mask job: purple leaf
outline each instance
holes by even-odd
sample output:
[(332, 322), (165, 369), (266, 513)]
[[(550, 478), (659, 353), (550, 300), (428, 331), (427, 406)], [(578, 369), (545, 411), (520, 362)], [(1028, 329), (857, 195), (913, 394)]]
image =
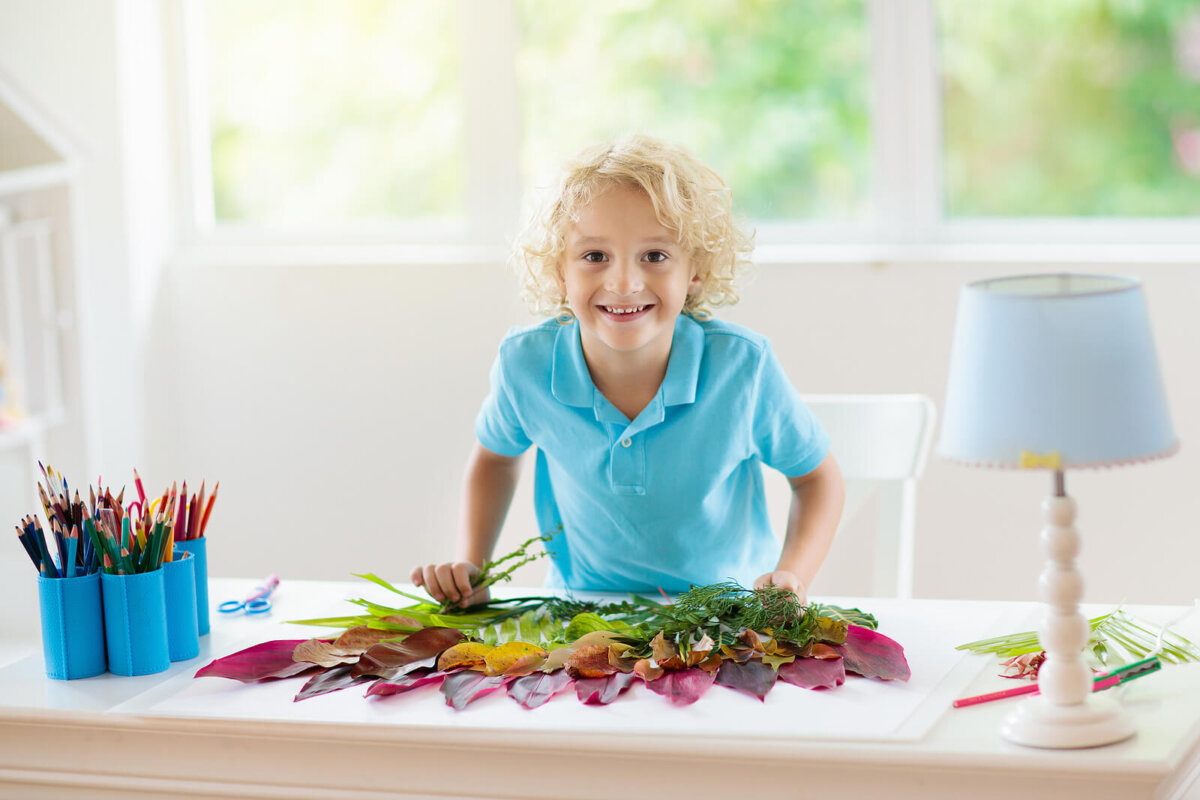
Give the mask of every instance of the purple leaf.
[(781, 665), (778, 671), (778, 679), (790, 684), (809, 689), (832, 689), (843, 684), (845, 680), (845, 670), (844, 659), (840, 658), (832, 659), (798, 658), (789, 663)]
[(632, 684), (635, 678), (633, 673), (618, 673), (603, 677), (575, 679), (575, 686), (578, 699), (585, 704), (594, 704), (607, 705), (613, 701)]
[(511, 678), (507, 676), (487, 676), (482, 673), (470, 670), (465, 670), (446, 675), (442, 683), (441, 690), (446, 697), (446, 703), (456, 709), (460, 710), (470, 703), (503, 687)]
[(326, 669), (312, 677), (302, 688), (295, 698), (294, 702), (340, 690), (367, 681), (376, 680), (375, 676), (356, 676), (352, 674), (352, 666), (347, 664)]
[(365, 696), (389, 696), (404, 693), (421, 686), (442, 682), (447, 674), (430, 667), (420, 667), (397, 679), (387, 681), (381, 680), (374, 682), (367, 691)]
[(194, 677), (220, 677), (233, 679), (248, 683), (272, 680), (295, 676), (315, 668), (315, 664), (293, 661), (292, 654), (296, 646), (308, 640), (297, 639), (293, 640), (277, 640), (265, 642), (216, 660), (198, 670)]
[(911, 670), (905, 657), (903, 647), (887, 636), (866, 628), (850, 624), (845, 644), (833, 646), (843, 657), (845, 670), (866, 677), (876, 677), (886, 680), (898, 680), (907, 681), (911, 675)]
[(441, 627), (428, 627), (411, 634), (402, 641), (396, 642), (383, 642), (373, 645), (364, 652), (353, 668), (355, 676), (372, 675), (388, 680), (400, 674), (400, 669), (412, 663), (436, 656), (463, 639), (464, 635), (458, 630)]
[(759, 660), (752, 660), (742, 664), (732, 660), (723, 660), (714, 678), (716, 683), (756, 697), (762, 702), (777, 680), (776, 670)]
[(693, 703), (705, 693), (714, 681), (714, 675), (697, 667), (675, 671), (668, 671), (659, 679), (646, 684), (652, 691), (669, 698), (674, 704), (687, 705)]
[(532, 709), (538, 707), (563, 690), (570, 684), (572, 679), (565, 670), (557, 670), (549, 673), (537, 672), (520, 677), (508, 684), (507, 691), (508, 695), (527, 709)]

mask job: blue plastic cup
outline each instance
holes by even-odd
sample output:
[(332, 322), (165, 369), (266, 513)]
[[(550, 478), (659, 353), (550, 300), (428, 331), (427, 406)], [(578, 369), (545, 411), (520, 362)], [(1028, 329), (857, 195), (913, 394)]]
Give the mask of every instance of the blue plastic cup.
[(101, 580), (109, 671), (126, 676), (151, 674), (166, 670), (170, 663), (168, 643), (164, 571), (160, 568), (151, 572), (126, 575), (102, 573)]
[(207, 635), (210, 629), (209, 612), (208, 576), (206, 548), (206, 538), (183, 540), (175, 542), (175, 549), (186, 551), (192, 554), (194, 562), (197, 627), (199, 636)]
[(91, 677), (103, 673), (106, 667), (104, 626), (99, 573), (86, 576), (54, 579), (38, 575), (38, 584), (43, 650), (46, 675), (54, 679), (66, 680)]
[(179, 661), (195, 658), (199, 653), (196, 586), (194, 565), (197, 560), (188, 552), (176, 548), (172, 560), (162, 564), (166, 602), (168, 652), (170, 661)]

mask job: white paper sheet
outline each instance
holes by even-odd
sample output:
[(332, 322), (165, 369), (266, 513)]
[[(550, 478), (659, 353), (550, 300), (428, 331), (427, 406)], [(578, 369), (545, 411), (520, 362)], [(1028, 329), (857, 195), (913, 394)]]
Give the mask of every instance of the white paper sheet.
[[(901, 741), (920, 739), (984, 665), (980, 659), (952, 649), (957, 644), (995, 632), (1013, 632), (1024, 622), (1029, 608), (974, 602), (911, 602), (877, 599), (830, 600), (839, 604), (856, 605), (878, 616), (881, 632), (903, 644), (913, 673), (909, 682), (888, 682), (851, 676), (836, 690), (811, 691), (778, 682), (763, 702), (715, 684), (695, 705), (679, 706), (637, 684), (609, 706), (583, 706), (570, 690), (535, 710), (526, 710), (498, 691), (458, 711), (448, 706), (437, 687), (424, 687), (396, 697), (364, 698), (366, 684), (298, 702), (292, 700), (305, 681), (301, 678), (249, 685), (220, 678), (189, 678), (194, 670), (113, 709), (118, 712), (183, 717), (494, 730), (577, 732), (697, 735), (717, 729), (730, 736), (796, 739)], [(241, 647), (274, 638), (302, 638), (312, 630), (275, 624), (261, 627)], [(308, 601), (306, 613), (327, 614), (352, 613), (354, 606), (334, 603), (315, 613)], [(362, 590), (358, 593), (383, 600), (374, 592)], [(344, 584), (335, 589), (346, 597)]]

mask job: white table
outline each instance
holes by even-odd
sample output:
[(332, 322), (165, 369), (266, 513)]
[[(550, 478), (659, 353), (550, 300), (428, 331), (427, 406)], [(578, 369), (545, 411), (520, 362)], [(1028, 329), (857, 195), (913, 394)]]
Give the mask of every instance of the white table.
[[(952, 710), (951, 699), (1013, 685), (998, 677), (995, 658), (956, 653), (953, 644), (1035, 626), (1035, 604), (818, 598), (874, 612), (885, 632), (905, 644), (915, 675), (907, 685), (853, 678), (833, 692), (813, 692), (778, 684), (764, 703), (717, 686), (692, 706), (678, 708), (638, 685), (608, 707), (585, 707), (566, 694), (531, 712), (498, 692), (454, 713), (435, 689), (392, 698), (363, 699), (363, 686), (293, 704), (301, 679), (246, 686), (233, 681), (191, 678), (198, 666), (249, 644), (276, 638), (301, 638), (316, 633), (279, 620), (354, 612), (342, 599), (363, 596), (389, 603), (395, 597), (366, 583), (283, 582), (270, 618), (216, 616), (199, 658), (154, 676), (126, 678), (108, 674), (81, 681), (53, 681), (43, 677), (40, 651), (0, 669), (0, 797), (105, 797), (152, 796), (279, 798), (479, 797), (596, 798), (655, 796), (1078, 798), (1200, 798), (1200, 666), (1173, 666), (1117, 691), (1137, 722), (1139, 734), (1127, 742), (1086, 751), (1031, 750), (1001, 741), (995, 729), (1017, 699)], [(252, 581), (213, 580), (212, 602), (243, 595)], [(1131, 609), (1150, 622), (1170, 619), (1178, 608)], [(1192, 619), (1179, 629), (1196, 640), (1200, 621)]]

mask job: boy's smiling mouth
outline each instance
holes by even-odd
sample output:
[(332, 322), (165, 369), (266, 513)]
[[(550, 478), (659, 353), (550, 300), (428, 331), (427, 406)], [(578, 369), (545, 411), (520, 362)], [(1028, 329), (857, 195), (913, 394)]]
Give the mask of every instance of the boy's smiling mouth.
[(598, 305), (597, 307), (603, 314), (607, 318), (622, 321), (629, 321), (640, 317), (654, 307), (652, 304), (643, 304), (639, 305)]

